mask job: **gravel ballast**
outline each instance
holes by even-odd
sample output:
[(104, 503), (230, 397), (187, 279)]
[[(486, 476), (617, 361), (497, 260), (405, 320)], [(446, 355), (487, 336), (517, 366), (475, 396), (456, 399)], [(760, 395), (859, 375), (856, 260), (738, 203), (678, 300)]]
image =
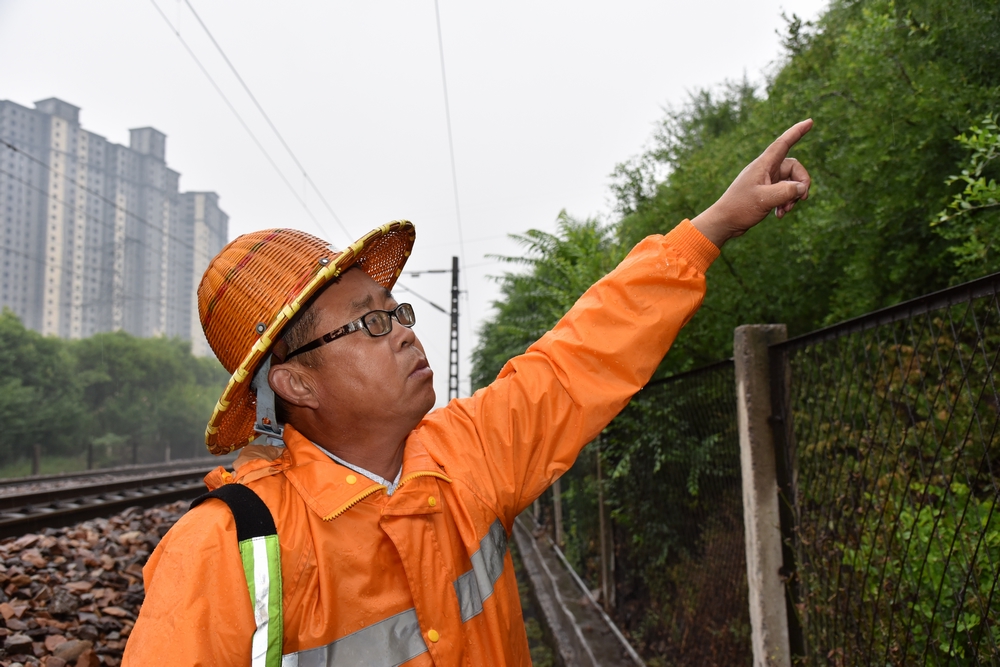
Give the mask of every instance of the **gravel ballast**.
[(143, 600), (142, 568), (155, 546), (167, 531), (187, 510), (189, 501), (181, 501), (149, 509), (131, 508), (108, 519), (96, 519), (65, 528), (50, 529), (0, 541), (0, 643), (0, 666), (90, 667), (119, 665), (127, 638), (133, 626)]

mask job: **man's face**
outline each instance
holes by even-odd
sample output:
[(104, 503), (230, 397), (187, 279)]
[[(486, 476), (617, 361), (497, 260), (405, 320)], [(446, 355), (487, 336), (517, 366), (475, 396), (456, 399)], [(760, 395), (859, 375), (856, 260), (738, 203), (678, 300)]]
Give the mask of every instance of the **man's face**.
[[(320, 408), (338, 423), (363, 426), (377, 420), (388, 420), (400, 428), (412, 429), (434, 405), (433, 373), (428, 365), (423, 348), (412, 329), (402, 326), (393, 317), (391, 333), (374, 338), (363, 331), (358, 331), (337, 339), (315, 350), (322, 360), (318, 367), (307, 369), (312, 377)], [(311, 306), (317, 314), (313, 337), (319, 337), (342, 326), (372, 310), (393, 310), (398, 304), (388, 291), (379, 285), (361, 270), (349, 270), (320, 294)]]

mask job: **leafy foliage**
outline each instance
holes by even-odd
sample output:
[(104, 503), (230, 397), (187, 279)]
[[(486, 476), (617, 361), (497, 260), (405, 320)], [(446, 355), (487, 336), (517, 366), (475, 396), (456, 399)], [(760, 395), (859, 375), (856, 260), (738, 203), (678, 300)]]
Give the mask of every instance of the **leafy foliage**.
[(216, 360), (192, 357), (188, 343), (177, 339), (153, 338), (137, 338), (121, 332), (98, 334), (69, 345), (77, 361), (82, 385), (82, 397), (88, 416), (84, 428), (91, 439), (105, 437), (112, 434), (129, 445), (143, 448), (145, 457), (159, 457), (168, 445), (173, 456), (191, 456), (201, 453), (204, 429), (220, 389), (229, 377)]
[[(995, 500), (977, 498), (966, 485), (954, 482), (948, 491), (937, 486), (912, 482), (910, 492), (929, 501), (918, 507), (903, 503), (892, 532), (872, 530), (861, 532), (857, 548), (844, 547), (842, 565), (859, 572), (871, 622), (881, 631), (872, 637), (873, 653), (903, 653), (912, 657), (934, 655), (939, 663), (976, 664), (1000, 643), (1000, 625), (983, 626), (987, 615), (995, 611), (982, 603), (991, 600), (997, 573), (990, 566), (1000, 558), (1000, 513), (995, 511)], [(879, 617), (876, 605), (883, 592), (878, 584), (887, 580), (900, 589), (893, 594), (910, 614), (899, 621), (895, 637), (886, 616)], [(957, 571), (972, 554), (980, 556), (970, 564), (972, 571), (964, 578)], [(866, 492), (865, 503), (881, 502)]]
[(52, 453), (64, 453), (72, 450), (75, 444), (74, 432), (83, 412), (78, 401), (80, 387), (75, 374), (75, 361), (58, 339), (46, 338), (35, 332), (25, 329), (17, 317), (7, 308), (0, 316), (0, 364), (4, 369), (0, 385), (0, 461), (5, 461), (21, 456), (30, 457), (35, 445), (43, 445)]
[[(743, 167), (785, 128), (807, 116), (816, 119), (815, 129), (793, 151), (814, 177), (810, 199), (781, 221), (769, 220), (726, 247), (708, 275), (709, 290), (701, 310), (685, 328), (659, 369), (659, 376), (677, 374), (730, 356), (734, 327), (747, 323), (784, 322), (792, 336), (1000, 269), (996, 200), (997, 106), (1000, 102), (1000, 0), (835, 0), (816, 22), (789, 17), (782, 58), (762, 87), (744, 80), (694, 92), (686, 105), (668, 110), (647, 151), (615, 167), (611, 188), (619, 218), (600, 232), (607, 261), (564, 252), (582, 242), (563, 216), (554, 236), (532, 231), (523, 236), (529, 254), (525, 272), (502, 275), (495, 316), (483, 325), (473, 360), (475, 385), (489, 382), (510, 356), (518, 354), (550, 327), (589, 283), (568, 280), (565, 268), (581, 266), (578, 278), (596, 279), (645, 236), (665, 231), (711, 206)], [(699, 541), (688, 532), (691, 508), (704, 500), (702, 485), (727, 469), (716, 457), (721, 442), (692, 436), (679, 427), (686, 403), (675, 397), (670, 405), (648, 404), (641, 394), (605, 433), (604, 461), (613, 472), (604, 493), (615, 517), (615, 530), (628, 538), (616, 555), (629, 572), (618, 586), (646, 587), (642, 603), (624, 622), (645, 643), (648, 655), (673, 655), (673, 629), (686, 626), (685, 588), (669, 572), (688, 572)], [(593, 527), (585, 520), (569, 527), (567, 550), (585, 570), (592, 559)], [(900, 525), (914, 535), (933, 518), (946, 530), (957, 506), (950, 503), (900, 516)], [(593, 485), (587, 456), (566, 477), (571, 510)], [(961, 603), (938, 606), (953, 628), (974, 628)], [(981, 515), (996, 516), (993, 502), (973, 492), (966, 505)], [(904, 572), (906, 557), (890, 548), (880, 564)], [(926, 593), (916, 579), (907, 582), (907, 603)], [(959, 487), (934, 482), (942, 497), (957, 499)], [(699, 664), (729, 664), (734, 660), (701, 655)], [(963, 544), (967, 534), (958, 525), (947, 538)], [(854, 541), (843, 548), (876, 550), (884, 547)], [(683, 475), (664, 489), (664, 471)], [(935, 651), (956, 651), (925, 641)], [(551, 281), (571, 288), (552, 290)], [(901, 488), (897, 501), (912, 492)]]
[(982, 128), (973, 124), (968, 134), (960, 134), (956, 140), (971, 152), (967, 165), (959, 175), (948, 178), (946, 183), (950, 185), (957, 182), (965, 183), (964, 189), (954, 196), (947, 208), (939, 213), (937, 220), (933, 224), (941, 236), (954, 244), (948, 249), (953, 253), (959, 278), (971, 278), (979, 275), (997, 262), (990, 254), (1000, 236), (1000, 189), (995, 178), (989, 178), (990, 174), (998, 171), (993, 161), (1000, 158), (1000, 129), (995, 118), (986, 117), (982, 122)]
[(13, 313), (6, 311), (0, 316), (0, 360), (6, 370), (0, 384), (0, 415), (6, 427), (0, 430), (0, 466), (31, 455), (34, 445), (41, 445), (46, 455), (81, 453), (94, 444), (98, 463), (131, 463), (133, 451), (140, 460), (161, 460), (168, 445), (173, 457), (193, 456), (202, 453), (203, 428), (228, 375), (216, 360), (192, 357), (188, 343), (175, 339), (140, 339), (121, 332), (100, 334), (84, 340), (68, 341), (47, 337), (26, 329)]
[(624, 255), (615, 241), (610, 228), (604, 227), (594, 220), (577, 221), (562, 211), (557, 219), (557, 234), (551, 234), (536, 230), (513, 236), (525, 249), (525, 255), (518, 257), (498, 256), (501, 261), (529, 268), (525, 273), (507, 273), (499, 279), (502, 298), (494, 303), (498, 315), (484, 323), (479, 332), (479, 344), (472, 354), (472, 378), (474, 387), (481, 387), (493, 380), (507, 360), (522, 353), (557, 321), (590, 286), (613, 268)]
[[(951, 248), (963, 242), (958, 238), (946, 238), (927, 225), (952, 195), (948, 178), (964, 160), (964, 150), (952, 138), (996, 109), (1000, 95), (1000, 5), (996, 0), (949, 2), (943, 0), (839, 0), (814, 24), (792, 17), (787, 28), (785, 60), (762, 91), (742, 82), (695, 93), (685, 107), (669, 111), (654, 139), (654, 147), (617, 170), (614, 189), (624, 216), (618, 230), (626, 248), (650, 233), (661, 233), (712, 204), (742, 167), (782, 130), (805, 117), (815, 118), (815, 128), (793, 152), (813, 175), (812, 196), (785, 219), (767, 221), (736, 242), (729, 244), (709, 274), (710, 289), (702, 310), (679, 339), (664, 369), (675, 372), (714, 361), (729, 354), (733, 327), (746, 322), (785, 322), (793, 335), (947, 286), (957, 279)], [(1000, 269), (1000, 261), (992, 254), (974, 268), (978, 274)], [(668, 174), (653, 190), (645, 178), (654, 167)]]
[(606, 488), (615, 524), (618, 589), (621, 601), (616, 615), (640, 646), (672, 665), (734, 665), (751, 663), (742, 512), (739, 451), (736, 429), (734, 365), (730, 362), (647, 386), (602, 434), (603, 455), (609, 470)]
[(999, 657), (1000, 517), (996, 505), (1000, 478), (996, 379), (1000, 332), (1000, 301), (986, 297), (812, 344), (794, 352), (791, 362), (794, 391), (792, 406), (798, 464), (798, 528), (795, 535), (802, 595), (801, 613), (811, 661), (835, 650), (843, 664), (872, 663), (992, 664)]

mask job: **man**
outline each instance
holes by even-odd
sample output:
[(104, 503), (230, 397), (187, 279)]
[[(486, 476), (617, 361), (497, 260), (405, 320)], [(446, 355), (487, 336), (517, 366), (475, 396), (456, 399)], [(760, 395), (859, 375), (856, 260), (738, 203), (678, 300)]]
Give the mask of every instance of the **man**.
[(773, 209), (780, 218), (809, 193), (809, 174), (786, 153), (813, 125), (808, 120), (793, 126), (742, 172), (715, 205), (666, 235), (645, 238), (614, 271), (592, 287), (551, 332), (507, 364), (492, 385), (433, 413), (432, 374), (412, 326), (413, 312), (389, 293), (414, 241), (411, 224), (398, 221), (374, 231), (337, 256), (319, 240), (291, 230), (268, 230), (236, 239), (212, 262), (199, 289), (199, 308), (208, 340), (233, 377), (209, 424), (207, 442), (216, 454), (249, 444), (231, 476), (219, 469), (206, 479), (211, 488), (249, 487), (273, 515), (280, 548), (239, 536), (231, 504), (208, 499), (183, 517), (156, 548), (144, 571), (147, 597), (126, 649), (125, 665), (408, 665), (529, 665), (530, 660), (507, 543), (514, 518), (572, 465), (578, 453), (649, 379), (679, 331), (699, 307), (705, 291), (704, 273), (725, 241), (746, 232)]

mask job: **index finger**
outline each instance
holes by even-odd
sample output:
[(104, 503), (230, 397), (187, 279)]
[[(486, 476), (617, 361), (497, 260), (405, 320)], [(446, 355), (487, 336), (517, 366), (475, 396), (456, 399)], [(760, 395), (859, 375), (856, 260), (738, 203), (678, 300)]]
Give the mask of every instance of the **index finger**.
[(813, 119), (807, 119), (794, 125), (787, 130), (780, 136), (766, 149), (762, 155), (770, 161), (778, 162), (782, 161), (786, 157), (788, 152), (813, 126)]

